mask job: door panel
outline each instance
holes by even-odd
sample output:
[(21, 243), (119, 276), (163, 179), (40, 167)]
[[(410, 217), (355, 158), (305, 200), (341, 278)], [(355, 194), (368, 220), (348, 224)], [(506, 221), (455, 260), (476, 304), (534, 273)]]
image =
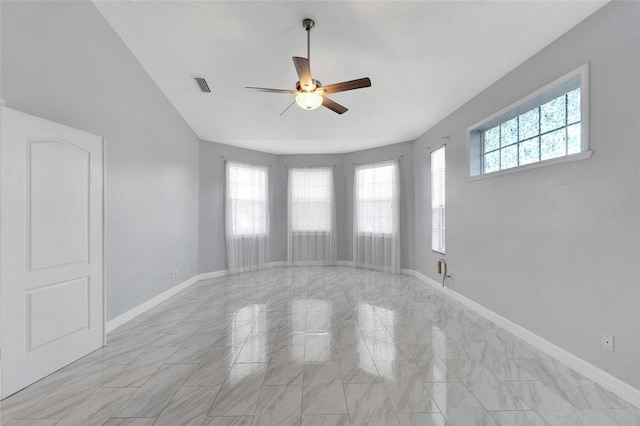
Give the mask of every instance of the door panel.
[[(90, 199), (89, 194), (90, 181), (89, 152), (67, 141), (47, 139), (27, 139), (27, 148), (27, 199), (30, 204), (28, 217), (29, 223), (27, 228), (30, 233), (28, 252), (30, 253), (30, 270), (61, 266), (74, 263), (88, 263), (88, 232)], [(65, 240), (65, 245), (58, 244), (60, 240)]]
[(89, 299), (89, 276), (69, 281), (26, 291), (27, 335), (27, 351), (31, 352), (55, 341), (69, 336), (74, 333), (79, 333), (89, 329)]
[(1, 380), (0, 395), (4, 398), (102, 346), (104, 329), (103, 288), (103, 139), (98, 136), (2, 107), (0, 111), (0, 236)]

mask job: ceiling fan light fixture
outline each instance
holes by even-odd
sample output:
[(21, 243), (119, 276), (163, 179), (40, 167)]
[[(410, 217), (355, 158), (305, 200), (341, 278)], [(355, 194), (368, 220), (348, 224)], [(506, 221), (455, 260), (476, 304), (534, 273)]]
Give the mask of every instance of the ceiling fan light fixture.
[(312, 110), (317, 108), (322, 105), (323, 99), (321, 95), (315, 93), (309, 92), (302, 92), (297, 94), (295, 99), (297, 104), (302, 108), (308, 110)]

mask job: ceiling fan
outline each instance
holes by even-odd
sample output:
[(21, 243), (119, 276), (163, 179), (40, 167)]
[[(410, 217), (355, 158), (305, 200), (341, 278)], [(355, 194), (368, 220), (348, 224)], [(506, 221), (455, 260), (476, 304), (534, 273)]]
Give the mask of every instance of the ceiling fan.
[(321, 105), (339, 114), (345, 113), (348, 109), (326, 97), (325, 95), (340, 92), (368, 87), (372, 86), (369, 77), (323, 86), (319, 81), (312, 78), (310, 67), (310, 31), (315, 27), (315, 22), (311, 19), (303, 19), (302, 24), (307, 33), (307, 58), (297, 57), (292, 57), (299, 79), (296, 83), (296, 90), (277, 89), (256, 87), (244, 87), (246, 88), (271, 93), (296, 94), (295, 100), (280, 115), (284, 114), (295, 102), (302, 108), (308, 110), (312, 110), (317, 108)]

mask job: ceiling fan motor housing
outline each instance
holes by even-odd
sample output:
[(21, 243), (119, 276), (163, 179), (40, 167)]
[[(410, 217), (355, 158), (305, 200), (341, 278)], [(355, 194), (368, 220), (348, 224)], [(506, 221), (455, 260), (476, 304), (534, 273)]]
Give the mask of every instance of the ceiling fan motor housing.
[(313, 86), (309, 89), (310, 88), (303, 88), (300, 83), (300, 81), (296, 81), (296, 90), (300, 91), (311, 92), (315, 91), (315, 90), (320, 88), (322, 85), (320, 81), (315, 79), (312, 79)]

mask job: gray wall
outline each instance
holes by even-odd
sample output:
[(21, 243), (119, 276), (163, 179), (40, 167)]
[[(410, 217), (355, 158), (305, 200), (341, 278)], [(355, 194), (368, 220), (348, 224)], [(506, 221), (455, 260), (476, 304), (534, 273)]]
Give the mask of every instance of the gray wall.
[[(1, 41), (1, 95), (9, 107), (106, 137), (106, 272), (107, 320), (112, 319), (194, 275), (198, 269), (198, 139), (186, 124), (91, 2), (2, 2)], [(177, 278), (171, 277), (172, 268), (180, 268)]]
[[(640, 198), (639, 146), (640, 120), (640, 2), (620, 2), (609, 4), (483, 92), (426, 133), (415, 143), (416, 197), (416, 264), (419, 271), (435, 279), (436, 260), (442, 256), (430, 250), (430, 195), (426, 188), (430, 188), (429, 161), (424, 148), (440, 145), (442, 136), (451, 136), (446, 150), (447, 232), (447, 261), (454, 279), (448, 284), (456, 291), (634, 386), (640, 389), (640, 268), (639, 264)], [(561, 164), (470, 182), (466, 181), (466, 128), (586, 62), (590, 62), (590, 145), (594, 153), (592, 159)], [(599, 346), (602, 331), (615, 335), (615, 354), (607, 353)]]

